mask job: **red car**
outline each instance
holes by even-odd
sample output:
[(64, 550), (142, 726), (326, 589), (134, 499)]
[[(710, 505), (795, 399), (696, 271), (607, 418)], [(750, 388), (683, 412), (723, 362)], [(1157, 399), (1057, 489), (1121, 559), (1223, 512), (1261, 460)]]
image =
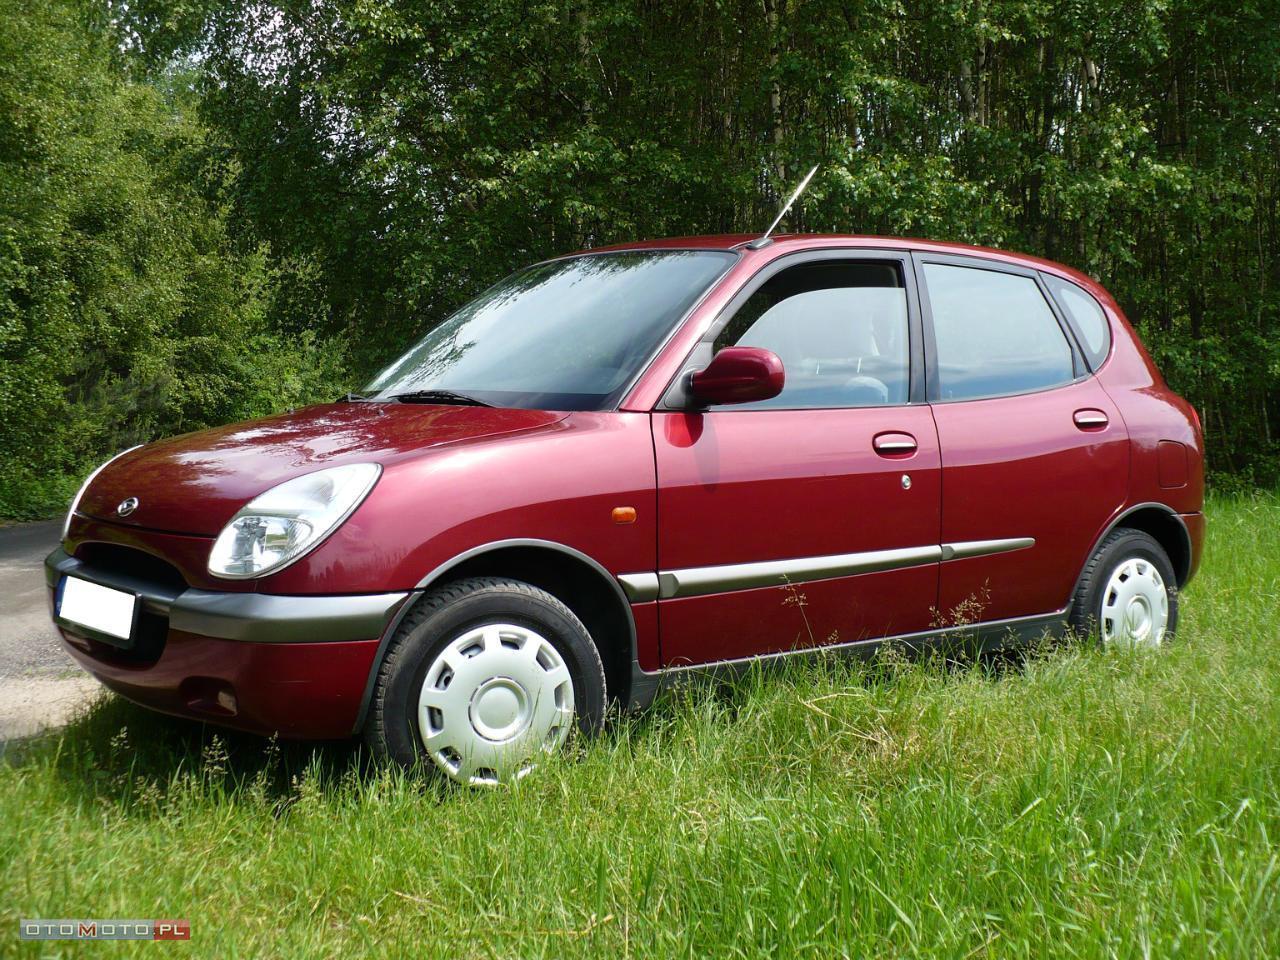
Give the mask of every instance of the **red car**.
[(46, 562), (53, 616), (73, 657), (112, 690), (159, 711), (292, 738), (363, 736), (381, 752), (407, 764), (426, 759), (453, 779), (474, 784), (518, 777), (576, 728), (598, 729), (610, 704), (645, 705), (666, 678), (819, 647), (869, 651), (889, 638), (914, 648), (958, 635), (988, 645), (1065, 630), (1096, 631), (1103, 642), (1157, 645), (1176, 628), (1178, 591), (1195, 572), (1204, 536), (1201, 428), (1195, 410), (1168, 388), (1112, 298), (1085, 275), (1032, 257), (957, 245), (854, 236), (723, 237), (655, 241), (594, 251), (537, 264), (494, 286), (423, 337), (357, 397), (125, 451), (89, 478), (69, 512), (62, 546)]

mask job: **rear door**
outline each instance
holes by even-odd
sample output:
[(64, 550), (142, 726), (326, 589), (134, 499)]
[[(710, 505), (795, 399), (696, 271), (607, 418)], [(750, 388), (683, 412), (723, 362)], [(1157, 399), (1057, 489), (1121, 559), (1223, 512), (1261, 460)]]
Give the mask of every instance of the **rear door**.
[(906, 255), (832, 251), (789, 257), (766, 268), (745, 287), (689, 358), (685, 373), (705, 366), (715, 352), (730, 345), (772, 349), (783, 361), (787, 384), (781, 395), (767, 402), (719, 407), (700, 412), (659, 408), (653, 416), (659, 494), (659, 612), (663, 661), (672, 665), (712, 662), (818, 645), (848, 643), (927, 629), (936, 598), (939, 548), (940, 458), (933, 420), (923, 392), (923, 352), (910, 258)]
[(923, 308), (930, 399), (941, 445), (943, 470), (939, 610), (947, 621), (997, 620), (1053, 613), (1066, 605), (1096, 533), (1124, 502), (1128, 483), (1128, 438), (1117, 409), (1086, 365), (1078, 346), (1036, 271), (976, 258), (919, 254), (915, 257)]

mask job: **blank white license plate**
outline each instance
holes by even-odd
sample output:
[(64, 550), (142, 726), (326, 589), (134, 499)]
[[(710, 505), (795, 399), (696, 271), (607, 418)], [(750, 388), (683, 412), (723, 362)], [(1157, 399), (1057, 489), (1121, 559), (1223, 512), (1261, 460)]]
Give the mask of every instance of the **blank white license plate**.
[(138, 599), (136, 595), (68, 576), (64, 580), (58, 614), (63, 619), (122, 640), (130, 639)]

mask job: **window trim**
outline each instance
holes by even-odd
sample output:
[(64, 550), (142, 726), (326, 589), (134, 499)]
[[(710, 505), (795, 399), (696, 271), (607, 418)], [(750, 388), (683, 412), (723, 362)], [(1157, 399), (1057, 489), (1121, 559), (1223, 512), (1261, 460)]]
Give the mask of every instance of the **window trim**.
[(804, 411), (843, 410), (889, 410), (926, 403), (925, 364), (925, 347), (917, 276), (912, 264), (910, 251), (877, 248), (836, 247), (801, 251), (782, 255), (764, 264), (742, 284), (711, 322), (684, 359), (676, 374), (667, 385), (655, 410), (665, 412), (693, 410), (687, 388), (691, 373), (706, 367), (712, 357), (715, 340), (750, 297), (775, 276), (792, 267), (825, 262), (892, 262), (898, 266), (907, 301), (908, 363), (908, 398), (906, 404), (868, 404), (831, 407), (793, 406), (773, 406), (762, 409), (736, 409), (736, 405), (715, 406), (706, 411), (759, 414)]
[[(1048, 289), (1038, 269), (975, 256), (913, 251), (912, 257), (920, 299), (926, 370), (926, 395), (930, 404), (961, 403), (1032, 395), (1060, 389), (1080, 382), (1092, 376), (1072, 328)], [(924, 270), (926, 264), (933, 264), (982, 270), (1030, 279), (1037, 286), (1071, 353), (1073, 376), (1071, 380), (1035, 389), (956, 398), (942, 398), (941, 391), (933, 312)]]

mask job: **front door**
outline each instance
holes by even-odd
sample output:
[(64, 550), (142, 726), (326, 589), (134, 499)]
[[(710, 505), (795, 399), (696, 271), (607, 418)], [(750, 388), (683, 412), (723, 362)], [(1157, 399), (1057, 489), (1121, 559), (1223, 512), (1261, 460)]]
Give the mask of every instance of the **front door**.
[(702, 366), (718, 350), (731, 345), (766, 347), (782, 358), (787, 382), (780, 396), (764, 402), (694, 411), (657, 410), (653, 420), (659, 495), (659, 613), (663, 662), (669, 665), (713, 662), (824, 644), (842, 644), (926, 630), (932, 622), (937, 589), (941, 500), (939, 448), (931, 411), (923, 401), (922, 351), (909, 258), (863, 253), (802, 255), (766, 269), (746, 287), (690, 358), (692, 367)]
[(969, 258), (917, 254), (929, 357), (929, 389), (942, 450), (943, 475), (942, 538), (944, 557), (940, 577), (939, 608), (946, 622), (991, 621), (1049, 614), (1065, 607), (1096, 535), (1125, 501), (1128, 479), (1128, 436), (1118, 410), (1086, 365), (1065, 318), (1057, 316), (1036, 271)]

